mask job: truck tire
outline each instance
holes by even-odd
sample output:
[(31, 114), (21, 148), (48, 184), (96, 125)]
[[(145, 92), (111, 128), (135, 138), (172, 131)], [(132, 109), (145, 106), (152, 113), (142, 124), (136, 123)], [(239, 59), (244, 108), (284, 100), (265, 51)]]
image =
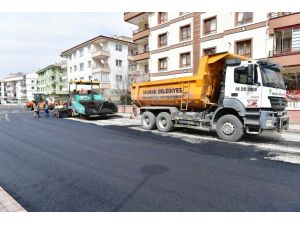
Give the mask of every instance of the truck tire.
[(174, 124), (172, 120), (171, 119), (171, 115), (169, 113), (165, 112), (160, 112), (162, 113), (159, 113), (156, 119), (156, 125), (159, 131), (165, 132), (169, 132), (173, 130), (174, 130)]
[(235, 142), (239, 140), (243, 137), (244, 133), (243, 124), (238, 117), (235, 117), (237, 116), (226, 114), (228, 115), (224, 115), (218, 119), (216, 126), (216, 131), (219, 138), (226, 141)]
[(141, 116), (141, 125), (143, 129), (148, 130), (152, 130), (156, 128), (156, 116), (151, 112), (148, 111), (144, 112)]

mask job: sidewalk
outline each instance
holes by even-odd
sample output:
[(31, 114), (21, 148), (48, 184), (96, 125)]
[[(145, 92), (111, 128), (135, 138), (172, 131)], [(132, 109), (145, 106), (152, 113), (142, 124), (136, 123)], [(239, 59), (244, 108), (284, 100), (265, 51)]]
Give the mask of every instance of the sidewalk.
[(289, 124), (289, 130), (288, 128), (287, 132), (291, 132), (300, 133), (300, 124)]
[(0, 212), (26, 212), (26, 210), (14, 199), (0, 186)]

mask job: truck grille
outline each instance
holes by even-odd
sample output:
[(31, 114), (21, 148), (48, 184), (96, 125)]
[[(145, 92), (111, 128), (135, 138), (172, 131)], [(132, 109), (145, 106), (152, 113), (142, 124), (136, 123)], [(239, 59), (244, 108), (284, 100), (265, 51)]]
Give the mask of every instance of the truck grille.
[(268, 97), (271, 103), (272, 109), (276, 111), (284, 110), (287, 105), (287, 101), (286, 98), (280, 97), (272, 97), (270, 96)]

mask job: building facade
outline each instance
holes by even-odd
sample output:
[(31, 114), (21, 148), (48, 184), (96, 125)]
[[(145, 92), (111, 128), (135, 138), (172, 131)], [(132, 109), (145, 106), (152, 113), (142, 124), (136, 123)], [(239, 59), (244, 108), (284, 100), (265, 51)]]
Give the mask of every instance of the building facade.
[(12, 74), (7, 76), (8, 77), (3, 78), (3, 103), (14, 104), (21, 104), (25, 102), (27, 100), (26, 95), (25, 76), (24, 74), (20, 73), (16, 74)]
[(26, 100), (32, 100), (33, 98), (33, 94), (37, 92), (37, 84), (38, 74), (36, 73), (29, 73), (24, 76), (25, 88), (26, 96)]
[(33, 98), (33, 93), (37, 91), (37, 76), (39, 76), (35, 73), (31, 73), (25, 74), (19, 73), (17, 74), (11, 74), (7, 76), (0, 80), (0, 92), (1, 104), (21, 104)]
[(65, 59), (67, 63), (67, 74), (68, 80), (88, 80), (99, 81), (104, 94), (105, 95), (110, 98), (117, 98), (118, 92), (119, 90), (128, 89), (128, 83), (132, 74), (134, 73), (135, 69), (132, 58), (134, 51), (136, 51), (136, 45), (133, 43), (131, 38), (120, 36), (109, 37), (101, 35), (71, 48), (61, 53), (61, 57)]
[(255, 59), (263, 59), (268, 58), (273, 61), (280, 64), (284, 67), (283, 73), (287, 85), (289, 105), (289, 108), (300, 109), (300, 13), (280, 12), (266, 13), (268, 12), (205, 12), (201, 13), (193, 12), (127, 12), (123, 14), (125, 21), (135, 25), (139, 28), (133, 32), (133, 41), (138, 44), (138, 52), (134, 57), (138, 71), (136, 81), (165, 79), (174, 77), (189, 76), (197, 73), (200, 57), (204, 55), (227, 51)]
[(36, 72), (38, 74), (37, 85), (37, 91), (45, 94), (49, 101), (53, 102), (56, 101), (65, 101), (67, 97), (68, 92), (67, 89), (67, 83), (66, 76), (64, 73), (65, 69), (63, 67), (62, 69), (62, 64), (52, 64)]

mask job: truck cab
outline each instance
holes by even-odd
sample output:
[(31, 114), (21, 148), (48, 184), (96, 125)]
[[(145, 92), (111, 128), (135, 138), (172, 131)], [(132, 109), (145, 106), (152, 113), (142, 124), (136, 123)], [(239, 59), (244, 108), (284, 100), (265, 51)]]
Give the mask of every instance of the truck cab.
[(244, 125), (247, 133), (259, 133), (263, 130), (269, 130), (276, 129), (280, 131), (283, 129), (288, 129), (288, 123), (289, 119), (285, 109), (287, 105), (285, 85), (281, 72), (281, 67), (277, 64), (264, 60), (260, 60), (256, 61), (241, 61), (239, 65), (229, 66), (226, 67), (225, 86), (225, 96), (222, 105), (228, 107), (235, 106), (237, 111), (244, 121)]

